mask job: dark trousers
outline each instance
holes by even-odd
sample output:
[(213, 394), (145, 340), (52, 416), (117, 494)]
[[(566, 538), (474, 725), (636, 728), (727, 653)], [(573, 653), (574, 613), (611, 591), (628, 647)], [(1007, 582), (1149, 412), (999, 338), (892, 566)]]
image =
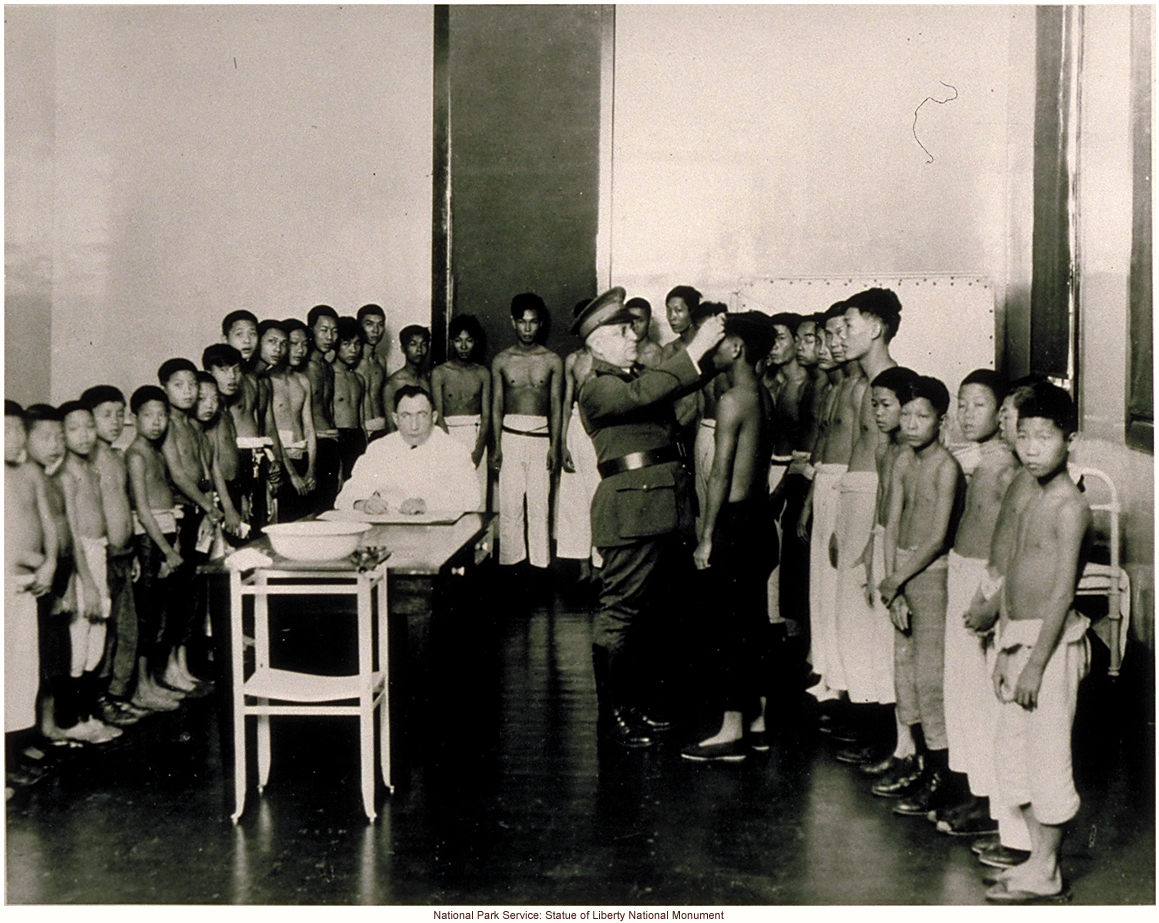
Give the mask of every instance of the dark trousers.
[(599, 548), (604, 561), (598, 610), (593, 619), (593, 644), (607, 650), (618, 705), (639, 704), (663, 710), (674, 706), (688, 657), (684, 631), (693, 590), (691, 548), (682, 535), (669, 534), (623, 546)]
[[(288, 475), (284, 474), (277, 495), (278, 522), (283, 523), (297, 521), (315, 511), (317, 504), (317, 493), (321, 488), (302, 494), (297, 493)], [(290, 458), (289, 462), (299, 476), (305, 477), (309, 464), (308, 456), (300, 458)]]
[[(170, 651), (165, 647), (167, 612), (170, 601), (172, 574), (161, 578), (160, 571), (165, 559), (159, 547), (146, 533), (135, 537), (137, 556), (140, 566), (140, 575), (134, 587), (134, 599), (138, 620), (138, 652), (146, 658), (150, 670), (154, 673), (164, 670)], [(171, 545), (177, 543), (177, 533), (164, 536)]]
[(779, 585), (780, 591), (780, 613), (783, 618), (794, 621), (801, 634), (807, 636), (809, 629), (809, 576), (810, 544), (808, 540), (802, 541), (797, 537), (797, 526), (809, 488), (809, 480), (802, 474), (787, 474), (784, 479), (783, 506), (781, 521), (782, 530)]
[(110, 551), (107, 563), (107, 578), (111, 604), (111, 612), (107, 628), (106, 645), (101, 674), (109, 680), (108, 693), (115, 697), (124, 697), (128, 694), (136, 665), (138, 642), (138, 621), (133, 590), (132, 573), (135, 556), (132, 549), (116, 553)]
[(338, 440), (318, 437), (316, 441), (315, 473), (316, 489), (312, 494), (313, 500), (310, 511), (321, 512), (333, 509), (340, 487), (341, 454)]
[(340, 483), (344, 483), (350, 477), (357, 459), (365, 452), (368, 444), (364, 432), (358, 428), (339, 428), (338, 448), (340, 460)]
[(720, 704), (727, 710), (746, 710), (755, 705), (757, 698), (770, 692), (770, 660), (772, 632), (767, 609), (767, 581), (778, 560), (777, 540), (769, 506), (765, 500), (725, 504), (720, 511), (715, 525), (710, 566), (706, 573), (709, 604), (703, 617), (710, 621), (711, 650), (716, 667), (710, 672), (716, 679)]

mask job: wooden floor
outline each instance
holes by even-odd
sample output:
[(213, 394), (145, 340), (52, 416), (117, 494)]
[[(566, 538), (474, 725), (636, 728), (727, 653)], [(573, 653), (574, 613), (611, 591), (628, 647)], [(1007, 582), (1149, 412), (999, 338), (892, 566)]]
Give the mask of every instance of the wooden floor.
[[(21, 903), (155, 903), (505, 905), (982, 904), (981, 870), (963, 841), (941, 835), (926, 820), (897, 817), (850, 768), (833, 760), (833, 743), (815, 732), (815, 715), (806, 708), (782, 705), (773, 752), (736, 766), (698, 765), (679, 759), (679, 746), (698, 731), (690, 725), (651, 751), (625, 751), (597, 745), (588, 606), (557, 580), (554, 589), (488, 596), (487, 614), (432, 635), (431, 652), (439, 654), (426, 718), (403, 739), (413, 758), (408, 781), (391, 796), (380, 793), (380, 818), (370, 827), (360, 811), (354, 722), (286, 719), (275, 726), (273, 778), (263, 797), (253, 792), (239, 827), (231, 825), (220, 751), (216, 704), (212, 698), (187, 703), (180, 712), (148, 718), (109, 747), (69, 753), (53, 778), (16, 795), (7, 812), (7, 901)], [(1065, 844), (1064, 872), (1078, 904), (1154, 903), (1155, 897), (1153, 689), (1146, 652), (1130, 652), (1125, 675), (1114, 685), (1096, 675), (1085, 684), (1076, 731), (1076, 774), (1084, 803)]]

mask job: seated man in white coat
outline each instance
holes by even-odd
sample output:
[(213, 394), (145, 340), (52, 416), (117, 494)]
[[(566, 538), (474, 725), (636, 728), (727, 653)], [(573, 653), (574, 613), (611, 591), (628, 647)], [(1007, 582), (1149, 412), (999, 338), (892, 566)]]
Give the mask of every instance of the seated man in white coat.
[(459, 513), (480, 509), (482, 500), (470, 450), (435, 425), (435, 414), (429, 394), (421, 387), (405, 384), (393, 394), (395, 431), (371, 444), (355, 465), (335, 502), (338, 510), (357, 510), (372, 514), (398, 513), (420, 515), (429, 511)]

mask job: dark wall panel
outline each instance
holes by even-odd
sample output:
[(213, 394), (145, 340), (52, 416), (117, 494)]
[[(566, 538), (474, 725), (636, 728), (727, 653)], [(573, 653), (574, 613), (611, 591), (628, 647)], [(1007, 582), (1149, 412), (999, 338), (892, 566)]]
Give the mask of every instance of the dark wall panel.
[(598, 184), (601, 19), (598, 5), (576, 6), (451, 6), (449, 32), (450, 101), (451, 265), (454, 287), (454, 312), (478, 315), (488, 336), (489, 358), (513, 341), (508, 310), (513, 294), (532, 290), (544, 298), (552, 317), (548, 346), (565, 351), (573, 342), (567, 335), (573, 304), (594, 295)]

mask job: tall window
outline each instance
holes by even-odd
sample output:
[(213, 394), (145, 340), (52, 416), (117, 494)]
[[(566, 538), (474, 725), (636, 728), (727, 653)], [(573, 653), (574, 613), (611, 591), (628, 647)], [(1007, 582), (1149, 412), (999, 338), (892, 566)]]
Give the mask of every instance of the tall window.
[(1082, 8), (1039, 6), (1036, 11), (1036, 89), (1034, 187), (1033, 266), (1030, 327), (1030, 368), (1046, 374), (1077, 396), (1077, 310), (1079, 289), (1076, 180), (1078, 173), (1079, 78), (1081, 66)]

